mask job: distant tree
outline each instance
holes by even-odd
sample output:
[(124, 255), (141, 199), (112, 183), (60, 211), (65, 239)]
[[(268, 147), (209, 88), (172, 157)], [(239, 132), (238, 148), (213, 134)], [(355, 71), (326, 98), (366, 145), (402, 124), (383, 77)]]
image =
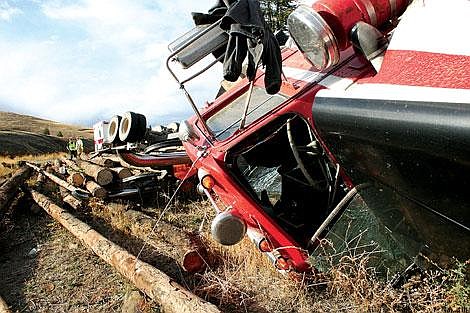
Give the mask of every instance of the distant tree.
[(288, 16), (297, 6), (297, 1), (289, 0), (259, 0), (260, 4), (262, 11), (263, 9), (265, 19), (268, 24), (273, 32), (274, 32), (286, 26)]
[(63, 137), (63, 133), (60, 131), (57, 133), (57, 137)]
[(50, 131), (49, 128), (46, 127), (43, 131), (43, 134), (46, 135), (50, 135)]

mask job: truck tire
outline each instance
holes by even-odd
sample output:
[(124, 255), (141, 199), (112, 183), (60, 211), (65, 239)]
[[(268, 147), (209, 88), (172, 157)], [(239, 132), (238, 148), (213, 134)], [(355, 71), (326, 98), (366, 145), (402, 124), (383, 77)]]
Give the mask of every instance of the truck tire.
[(137, 142), (143, 139), (146, 133), (146, 118), (144, 115), (132, 112), (127, 112), (123, 114), (119, 129), (119, 139), (124, 142)]
[(118, 115), (114, 115), (110, 120), (108, 128), (108, 142), (111, 143), (116, 143), (120, 142), (119, 137), (119, 130), (122, 118), (122, 117)]

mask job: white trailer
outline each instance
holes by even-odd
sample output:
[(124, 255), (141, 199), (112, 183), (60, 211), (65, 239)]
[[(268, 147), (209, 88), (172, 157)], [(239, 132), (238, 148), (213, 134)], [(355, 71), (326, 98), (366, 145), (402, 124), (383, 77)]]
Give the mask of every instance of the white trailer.
[(109, 142), (108, 137), (107, 139), (108, 135), (109, 129), (108, 131), (109, 126), (109, 122), (105, 121), (101, 121), (93, 125), (94, 136), (94, 140), (95, 152), (97, 152), (103, 149), (105, 144)]

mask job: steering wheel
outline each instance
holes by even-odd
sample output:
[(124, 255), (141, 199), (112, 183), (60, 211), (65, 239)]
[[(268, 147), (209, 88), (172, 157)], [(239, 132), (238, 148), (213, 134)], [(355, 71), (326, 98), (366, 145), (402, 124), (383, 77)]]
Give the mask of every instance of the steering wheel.
[(293, 119), (289, 119), (286, 125), (287, 133), (289, 144), (297, 164), (302, 173), (310, 186), (316, 189), (319, 189), (320, 187), (318, 182), (314, 180), (308, 172), (303, 161), (300, 156), (298, 149), (294, 141), (291, 128), (291, 120)]

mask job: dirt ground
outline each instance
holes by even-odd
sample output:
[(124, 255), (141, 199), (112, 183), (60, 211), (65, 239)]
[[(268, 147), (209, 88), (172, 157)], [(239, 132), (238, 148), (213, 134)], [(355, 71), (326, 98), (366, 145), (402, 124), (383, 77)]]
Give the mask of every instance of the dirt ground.
[[(0, 235), (0, 293), (4, 299), (12, 308), (14, 312), (121, 312), (122, 304), (126, 294), (135, 288), (90, 250), (85, 247), (74, 237), (42, 212), (35, 214), (29, 212), (29, 208), (23, 208), (23, 212), (18, 215), (13, 229)], [(159, 312), (158, 305), (147, 302), (142, 308), (142, 312)]]
[[(219, 306), (223, 312), (309, 312), (301, 309), (292, 294), (297, 294), (291, 282), (277, 273), (268, 262), (256, 251), (248, 240), (237, 246), (229, 249), (214, 245), (209, 248), (221, 259), (203, 274), (192, 275), (184, 272), (178, 262), (188, 247), (180, 233), (198, 228), (205, 217), (210, 220), (211, 208), (204, 202), (184, 204), (178, 203), (164, 218), (159, 228), (152, 232), (148, 225), (136, 224), (126, 218), (125, 210), (136, 206), (132, 204), (115, 204), (106, 205), (91, 202), (83, 211), (70, 211), (108, 238), (137, 256), (146, 238), (148, 242), (140, 258), (166, 273), (188, 289)], [(120, 312), (127, 293), (135, 289), (132, 285), (44, 212), (32, 213), (30, 207), (20, 207), (8, 232), (0, 232), (0, 294), (15, 312)], [(138, 308), (143, 312), (159, 312), (159, 305), (146, 298)], [(147, 215), (157, 217), (162, 209), (147, 207), (143, 209)], [(271, 294), (265, 292), (270, 287), (276, 288)], [(286, 306), (286, 300), (292, 303)], [(206, 220), (205, 229), (209, 226)]]

